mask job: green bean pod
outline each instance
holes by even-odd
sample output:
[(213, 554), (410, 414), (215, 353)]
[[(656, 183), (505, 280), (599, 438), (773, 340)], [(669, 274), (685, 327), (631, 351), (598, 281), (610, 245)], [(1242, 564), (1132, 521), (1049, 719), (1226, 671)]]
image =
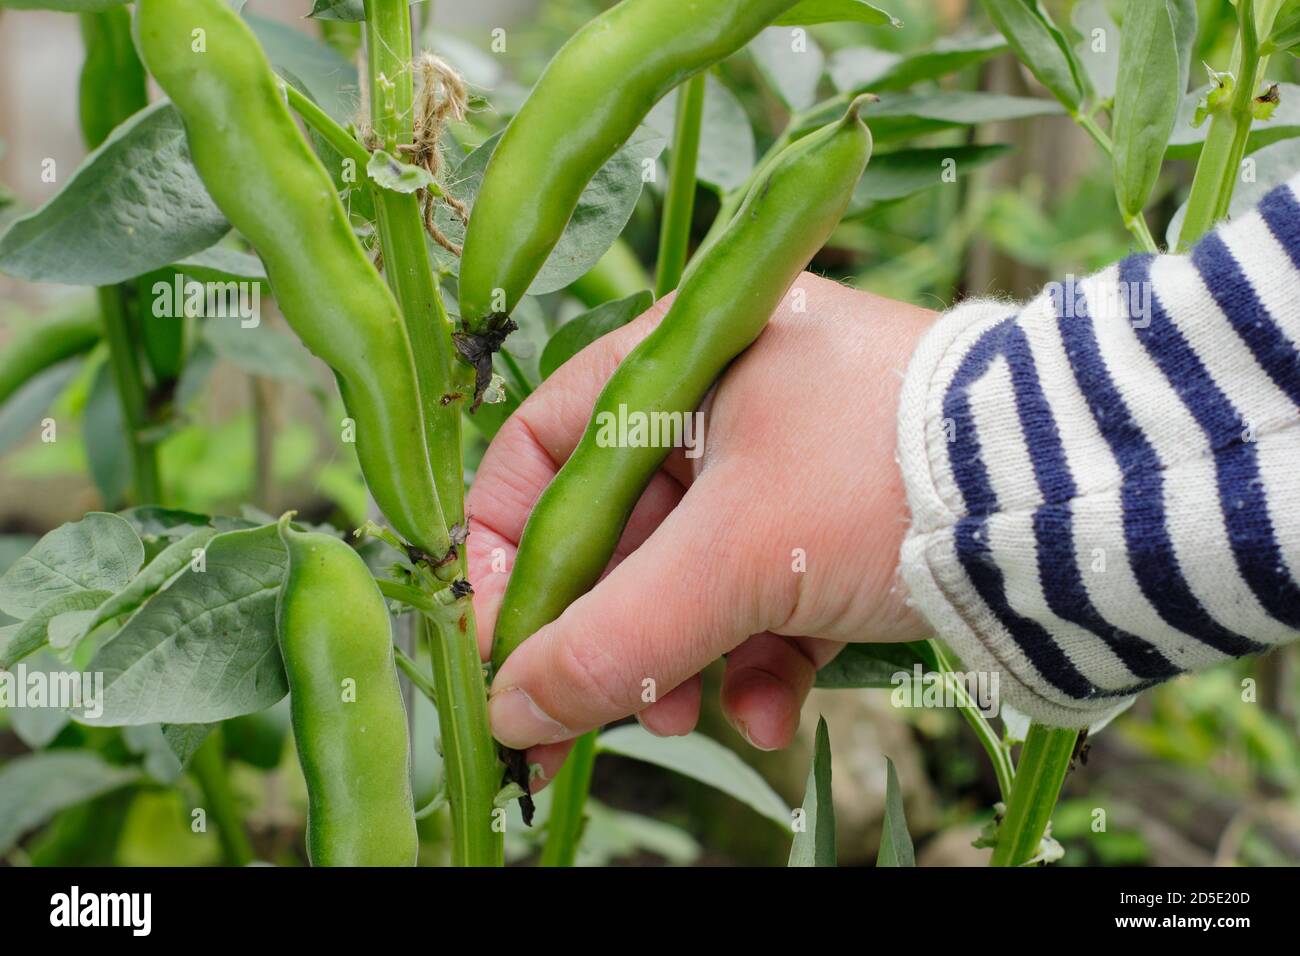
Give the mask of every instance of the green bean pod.
[(499, 326), (525, 293), (568, 224), (582, 192), (598, 170), (625, 143), (656, 102), (687, 78), (739, 50), (769, 23), (795, 4), (794, 0), (625, 0), (583, 26), (554, 56), (519, 112), (514, 116), (491, 157), (471, 213), (460, 266), (459, 295), (461, 321), (469, 332), (481, 334)]
[(407, 719), (396, 672), (389, 616), (381, 594), (362, 558), (346, 543), (330, 535), (296, 531), (289, 525), (290, 513), (280, 518), (279, 531), (288, 553), (288, 565), (277, 603), (277, 629), (289, 687), (292, 728), (309, 796), (307, 843), (309, 858), (315, 866), (414, 866), (418, 849), (411, 783)]
[(294, 123), (271, 67), (251, 30), (224, 0), (138, 0), (135, 23), (137, 42), (147, 67), (182, 114), (194, 164), (214, 202), (260, 254), (281, 312), (304, 344), (333, 369), (354, 428), (357, 452), (369, 489), (390, 523), (407, 540), (437, 558), (449, 550), (447, 531), (430, 470), (412, 351), (397, 303), (355, 237), (331, 179)]
[(80, 304), (67, 314), (36, 320), (17, 334), (5, 347), (0, 360), (0, 403), (4, 402), (29, 380), (41, 372), (66, 359), (87, 352), (102, 339), (102, 326), (99, 316), (90, 303), (84, 307)]
[(599, 442), (601, 418), (621, 413), (692, 413), (726, 366), (755, 340), (801, 270), (822, 246), (842, 216), (871, 153), (871, 135), (858, 116), (863, 97), (852, 104), (844, 118), (786, 147), (751, 188), (746, 200), (717, 242), (686, 271), (676, 298), (662, 322), (619, 365), (596, 400), (591, 421), (573, 453), (540, 497), (526, 525), (495, 628), (493, 662), (497, 669), (521, 642), (551, 621), (594, 584), (609, 561), (633, 507), (670, 450), (665, 447), (617, 447)]

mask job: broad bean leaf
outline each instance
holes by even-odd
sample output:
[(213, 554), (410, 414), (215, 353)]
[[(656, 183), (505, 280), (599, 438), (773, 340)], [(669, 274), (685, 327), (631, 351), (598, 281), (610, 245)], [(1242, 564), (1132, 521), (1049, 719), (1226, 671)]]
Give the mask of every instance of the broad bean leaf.
[[(1064, 109), (1055, 100), (1039, 97), (1023, 97), (1004, 94), (948, 90), (934, 93), (883, 93), (878, 103), (869, 104), (863, 116), (870, 127), (876, 144), (881, 144), (953, 127), (1050, 115), (1060, 115)], [(842, 115), (846, 104), (839, 98), (801, 115), (797, 131), (804, 132), (823, 125)]]
[(209, 723), (267, 708), (285, 695), (287, 688), (276, 637), (275, 604), (287, 560), (274, 525), (219, 534), (208, 543), (203, 571), (189, 567), (137, 612), (118, 633), (97, 652), (88, 669), (104, 673), (103, 713), (95, 720), (82, 713), (77, 719), (107, 726), (152, 723)]
[(835, 812), (832, 791), (832, 763), (828, 731), (825, 719), (819, 716), (815, 735), (813, 756), (809, 771), (803, 803), (803, 827), (795, 833), (788, 863), (789, 867), (833, 867), (837, 865)]
[(50, 406), (76, 377), (84, 362), (83, 356), (75, 356), (41, 371), (27, 380), (0, 405), (0, 454), (17, 445), (28, 437), (34, 427), (42, 420)]
[(828, 689), (866, 688), (889, 688), (895, 686), (894, 675), (902, 672), (909, 673), (918, 663), (927, 671), (936, 669), (937, 665), (929, 645), (924, 642), (890, 644), (856, 643), (848, 644), (828, 663), (816, 673), (816, 687)]
[(804, 0), (773, 21), (774, 25), (808, 25), (835, 22), (857, 22), (872, 25), (887, 25), (897, 28), (902, 26), (902, 21), (882, 9), (862, 0)]
[[(63, 707), (45, 706), (32, 706), (29, 699), (24, 706), (5, 709), (13, 732), (30, 750), (41, 750), (50, 744), (70, 721), (68, 713)], [(68, 673), (69, 666), (51, 651), (43, 650), (26, 658), (22, 663), (26, 674), (42, 673), (48, 675), (60, 675)], [(0, 628), (0, 645), (4, 642), (4, 629)], [(6, 679), (0, 675), (0, 681)]]
[(913, 845), (908, 831), (901, 790), (896, 769), (891, 759), (886, 757), (887, 779), (883, 827), (876, 865), (880, 867), (916, 867)]
[(1007, 48), (1006, 41), (999, 35), (963, 38), (942, 38), (930, 48), (907, 54), (899, 54), (868, 47), (849, 47), (838, 50), (831, 56), (828, 70), (835, 87), (842, 92), (851, 93), (905, 89), (917, 83), (947, 75), (983, 61)]
[(760, 32), (749, 44), (749, 49), (768, 85), (792, 111), (804, 110), (815, 102), (818, 85), (825, 70), (825, 56), (819, 45), (807, 35), (806, 31), (780, 27), (770, 27)]
[[(738, 188), (746, 182), (755, 165), (755, 143), (753, 130), (743, 106), (733, 92), (710, 73), (707, 79), (696, 176), (698, 181), (723, 193)], [(678, 92), (674, 90), (654, 107), (646, 119), (646, 125), (661, 133), (671, 149), (675, 128), (675, 114)]]
[[(315, 0), (313, 8), (307, 17), (322, 20), (332, 20), (350, 22), (364, 22), (366, 18), (364, 7), (364, 0)], [(409, 5), (414, 6), (424, 0), (409, 0)]]
[(655, 737), (638, 725), (625, 725), (601, 733), (597, 741), (599, 751), (633, 758), (677, 772), (728, 794), (788, 831), (792, 818), (791, 812), (784, 802), (757, 772), (726, 747), (699, 733), (692, 733), (683, 737), (665, 738)]
[(1013, 148), (1008, 144), (978, 144), (908, 149), (873, 156), (853, 195), (845, 218), (860, 214), (877, 203), (900, 199), (935, 186), (954, 183), (956, 179), (997, 159)]
[(170, 268), (190, 278), (204, 282), (221, 282), (254, 280), (266, 284), (265, 270), (259, 258), (224, 245), (216, 245), (172, 263)]
[(83, 285), (108, 285), (143, 274), (210, 247), (231, 228), (209, 197), (190, 159), (181, 117), (170, 103), (162, 100), (134, 115), (116, 128), (106, 141), (88, 156), (60, 191), (38, 210), (14, 222), (0, 239), (0, 271), (31, 281)]
[(1108, 100), (1114, 97), (1117, 85), (1121, 39), (1120, 29), (1111, 16), (1104, 0), (1081, 0), (1074, 7), (1071, 14), (1073, 28), (1081, 36), (1075, 47), (1076, 57), (1087, 75), (1094, 92), (1099, 99)]
[(1037, 0), (982, 0), (985, 10), (1013, 49), (1020, 60), (1055, 97), (1069, 109), (1078, 109), (1083, 100), (1084, 90), (1081, 71), (1061, 31), (1051, 20)]
[(337, 122), (345, 124), (354, 119), (359, 103), (359, 84), (357, 69), (326, 43), (288, 24), (254, 15), (246, 15), (246, 20), (275, 68), (285, 73)]
[(1126, 5), (1120, 51), (1119, 82), (1113, 111), (1112, 154), (1116, 195), (1121, 212), (1128, 218), (1136, 217), (1144, 207), (1160, 173), (1167, 143), (1177, 115), (1180, 97), (1178, 48), (1170, 7), (1166, 0), (1130, 0)]
[(12, 564), (0, 579), (0, 609), (21, 620), (29, 618), (54, 599), (84, 591), (102, 590), (114, 593), (124, 587), (141, 566), (144, 559), (144, 547), (132, 526), (119, 515), (93, 512), (78, 521), (66, 523), (43, 536), (31, 550)]
[[(632, 135), (627, 143), (598, 171), (580, 197), (578, 205), (556, 246), (527, 292), (533, 296), (563, 289), (590, 270), (623, 230), (631, 216), (643, 187), (643, 170), (650, 169), (665, 146), (664, 137), (648, 126), (642, 125)], [(500, 137), (498, 133), (466, 156), (450, 178), (449, 191), (471, 208), (488, 161)], [(465, 226), (444, 207), (438, 209), (438, 225), (453, 242), (461, 243)], [(439, 264), (445, 271), (454, 272), (458, 269), (458, 259), (438, 247), (434, 247)]]
[(55, 750), (17, 757), (0, 767), (0, 855), (8, 853), (24, 834), (50, 819), (59, 811), (141, 780), (137, 769), (108, 764), (98, 753), (81, 750)]
[(549, 377), (553, 372), (588, 345), (604, 335), (626, 324), (647, 310), (653, 303), (653, 294), (647, 289), (630, 296), (602, 304), (562, 325), (548, 341), (540, 357), (539, 368), (542, 378)]

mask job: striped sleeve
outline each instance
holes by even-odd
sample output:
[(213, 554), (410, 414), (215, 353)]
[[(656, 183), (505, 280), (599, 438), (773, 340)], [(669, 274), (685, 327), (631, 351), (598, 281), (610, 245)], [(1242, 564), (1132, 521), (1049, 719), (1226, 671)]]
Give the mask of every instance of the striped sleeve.
[(899, 455), (912, 515), (900, 566), (913, 602), (971, 670), (998, 672), (1002, 700), (1049, 725), (1081, 727), (1107, 717), (1141, 690), (1175, 676), (1300, 637), (1300, 180), (1272, 191), (1256, 209), (1207, 235), (1187, 256), (1134, 255), (1096, 275), (1051, 285), (1024, 308), (994, 301), (969, 301), (946, 314), (927, 335), (909, 365), (899, 411)]

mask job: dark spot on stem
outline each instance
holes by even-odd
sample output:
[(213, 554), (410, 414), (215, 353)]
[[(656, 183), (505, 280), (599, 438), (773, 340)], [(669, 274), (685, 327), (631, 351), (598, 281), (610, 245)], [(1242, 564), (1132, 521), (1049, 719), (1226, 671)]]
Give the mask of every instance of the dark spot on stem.
[(526, 826), (532, 826), (535, 808), (530, 789), (530, 772), (524, 751), (503, 747), (499, 753), (506, 766), (503, 782), (503, 786), (512, 782), (518, 784), (524, 793), (518, 798), (522, 817)]
[(519, 327), (507, 314), (497, 313), (488, 317), (484, 330), (480, 332), (458, 331), (453, 334), (453, 341), (462, 358), (475, 369), (475, 381), (474, 398), (470, 408), (471, 413), (481, 404), (483, 393), (491, 382), (493, 354), (500, 349), (509, 334)]

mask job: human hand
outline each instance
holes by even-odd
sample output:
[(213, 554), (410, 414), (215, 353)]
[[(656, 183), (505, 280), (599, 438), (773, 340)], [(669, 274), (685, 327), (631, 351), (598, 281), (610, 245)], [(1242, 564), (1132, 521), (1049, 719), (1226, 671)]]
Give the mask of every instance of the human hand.
[[(804, 273), (757, 341), (727, 369), (706, 405), (702, 458), (674, 450), (637, 505), (604, 578), (557, 620), (531, 637), (504, 663), (491, 688), (490, 712), (495, 736), (509, 746), (527, 749), (549, 779), (562, 763), (572, 736), (633, 713), (653, 734), (688, 734), (699, 716), (701, 669), (726, 654), (721, 706), (730, 721), (756, 747), (775, 750), (790, 743), (816, 672), (848, 641), (907, 641), (926, 636), (924, 623), (907, 607), (895, 569), (909, 514), (895, 456), (895, 414), (906, 363), (935, 314), (865, 293)], [(667, 298), (633, 322), (595, 342), (551, 376), (503, 426), (483, 459), (470, 493), (469, 561), (484, 660), (507, 579), (499, 560), (503, 550), (509, 567), (534, 501), (581, 438), (598, 393), (618, 363), (657, 323), (672, 302)]]

